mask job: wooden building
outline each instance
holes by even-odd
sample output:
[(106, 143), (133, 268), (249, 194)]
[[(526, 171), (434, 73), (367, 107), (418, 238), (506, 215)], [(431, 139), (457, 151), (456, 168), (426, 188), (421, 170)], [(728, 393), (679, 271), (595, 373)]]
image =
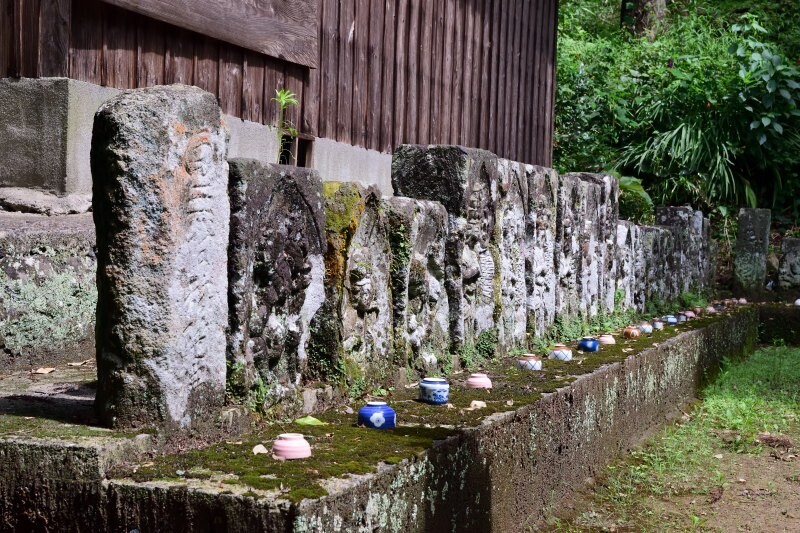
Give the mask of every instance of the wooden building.
[(217, 95), (225, 112), (258, 123), (275, 124), (278, 109), (272, 99), (277, 88), (289, 88), (299, 96), (302, 104), (288, 114), (307, 143), (319, 137), (387, 153), (400, 143), (445, 143), (484, 148), (509, 159), (550, 166), (552, 146), (557, 0), (0, 0), (0, 77), (65, 77), (117, 88), (133, 88), (178, 82), (196, 85)]

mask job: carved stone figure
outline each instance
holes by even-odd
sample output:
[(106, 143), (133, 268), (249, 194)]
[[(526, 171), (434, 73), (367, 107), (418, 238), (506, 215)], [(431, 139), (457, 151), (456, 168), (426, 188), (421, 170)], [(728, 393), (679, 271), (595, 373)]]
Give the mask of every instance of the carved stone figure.
[(199, 427), (213, 419), (214, 410), (224, 402), (226, 368), (225, 355), (227, 316), (227, 253), (229, 218), (227, 146), (227, 134), (215, 96), (196, 88), (172, 85), (125, 92), (105, 103), (95, 115), (91, 159), (94, 188), (93, 202), (98, 252), (97, 356), (98, 366), (97, 408), (102, 421), (120, 427), (159, 424), (182, 428)]

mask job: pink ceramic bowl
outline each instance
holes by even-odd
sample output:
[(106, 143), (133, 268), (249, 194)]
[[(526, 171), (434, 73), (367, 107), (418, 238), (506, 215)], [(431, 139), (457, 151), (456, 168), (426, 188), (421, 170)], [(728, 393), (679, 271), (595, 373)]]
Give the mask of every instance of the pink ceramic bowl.
[(687, 318), (691, 319), (696, 318), (696, 313), (692, 311), (685, 311), (684, 313)]
[(717, 313), (717, 309), (712, 306), (708, 306), (706, 309), (706, 313), (709, 314), (713, 314)]
[(743, 305), (748, 303), (747, 299), (743, 298), (739, 298), (738, 301), (739, 304)]
[(289, 460), (306, 458), (312, 455), (310, 446), (302, 434), (296, 433), (287, 433), (278, 435), (273, 445), (273, 454), (277, 457)]
[(492, 389), (492, 383), (490, 379), (486, 374), (482, 373), (472, 373), (469, 377), (465, 382), (465, 387), (470, 388), (475, 388)]
[(613, 336), (609, 334), (602, 334), (598, 339), (599, 343), (602, 345), (611, 345), (616, 344), (616, 342)]

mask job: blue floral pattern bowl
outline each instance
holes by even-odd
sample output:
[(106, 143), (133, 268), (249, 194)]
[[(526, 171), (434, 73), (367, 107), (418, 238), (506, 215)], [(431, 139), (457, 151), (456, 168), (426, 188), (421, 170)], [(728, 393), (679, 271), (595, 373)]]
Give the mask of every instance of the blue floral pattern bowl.
[(396, 412), (384, 402), (377, 401), (369, 402), (358, 411), (358, 425), (376, 429), (394, 429), (396, 426)]
[(676, 317), (672, 315), (667, 315), (663, 317), (663, 319), (667, 325), (673, 325), (671, 326), (677, 325), (678, 321), (677, 317)]
[(449, 384), (445, 378), (425, 378), (420, 382), (419, 389), (419, 400), (428, 403), (436, 405), (440, 405), (448, 403), (449, 399)]
[(517, 365), (519, 369), (523, 370), (536, 371), (542, 371), (542, 361), (540, 357), (531, 354), (527, 354), (522, 356), (518, 357), (517, 361)]

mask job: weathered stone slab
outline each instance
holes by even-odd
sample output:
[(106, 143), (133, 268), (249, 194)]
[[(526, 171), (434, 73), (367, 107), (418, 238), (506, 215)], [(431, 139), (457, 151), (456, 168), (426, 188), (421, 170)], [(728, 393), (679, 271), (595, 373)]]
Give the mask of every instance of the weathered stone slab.
[(312, 336), (310, 349), (314, 365), (312, 372), (316, 375), (325, 375), (343, 360), (348, 379), (361, 380), (383, 375), (390, 369), (393, 331), (390, 279), (390, 253), (388, 227), (385, 214), (381, 208), (380, 193), (373, 187), (366, 189), (355, 183), (325, 182), (323, 186), (325, 201), (327, 249), (325, 256), (325, 302), (312, 322)]
[(94, 323), (96, 300), (95, 275), (96, 267), (94, 225), (90, 214), (51, 217), (13, 213), (0, 213), (0, 371), (21, 370), (71, 361), (80, 361), (94, 357)]
[(560, 175), (557, 196), (557, 213), (555, 267), (557, 275), (556, 296), (556, 314), (565, 317), (581, 315), (585, 307), (583, 303), (583, 271), (584, 263), (581, 256), (589, 250), (584, 250), (583, 239), (586, 216), (586, 190), (583, 182), (576, 175)]
[(526, 263), (527, 307), (527, 328), (530, 335), (543, 335), (554, 322), (556, 311), (557, 272), (555, 262), (556, 256), (557, 208), (559, 179), (558, 174), (552, 169), (537, 166), (527, 167), (528, 191), (528, 202), (525, 245)]
[(450, 310), (450, 333), (454, 351), (475, 343), (482, 332), (496, 331), (495, 318), (499, 312), (497, 271), (499, 259), (499, 250), (495, 241), (498, 176), (498, 164), (496, 155), (486, 151), (452, 146), (426, 146), (404, 145), (396, 150), (393, 159), (392, 181), (395, 193), (401, 196), (440, 202), (447, 210), (449, 228), (447, 250), (447, 287)]
[(672, 233), (666, 228), (650, 226), (639, 226), (640, 234), (641, 250), (646, 274), (645, 287), (645, 302), (657, 301), (664, 302), (673, 297), (669, 280), (673, 275), (667, 258), (671, 257), (674, 247)]
[(281, 398), (283, 389), (300, 383), (306, 364), (311, 320), (325, 299), (324, 282), (325, 220), (321, 181), (318, 174), (312, 170), (266, 164), (253, 160), (231, 159), (229, 188), (231, 203), (231, 216), (229, 258), (229, 290), (230, 324), (228, 355), (233, 367), (228, 376), (229, 385), (244, 391), (252, 386), (257, 375), (267, 385), (275, 399)]
[(449, 346), (449, 309), (445, 276), (445, 250), (447, 239), (447, 213), (443, 206), (436, 202), (399, 197), (394, 197), (384, 202), (389, 228), (389, 238), (391, 249), (391, 281), (393, 312), (395, 362), (398, 366), (412, 368), (422, 373), (437, 370), (448, 362), (439, 359), (446, 354)]
[(497, 321), (498, 343), (503, 350), (526, 347), (527, 322), (528, 310), (526, 276), (526, 259), (527, 215), (529, 207), (529, 177), (534, 171), (533, 167), (504, 159), (497, 159), (498, 195), (494, 237), (497, 254), (496, 262), (498, 270), (499, 291), (495, 306), (500, 308)]
[(639, 309), (638, 300), (642, 295), (638, 293), (639, 284), (637, 262), (637, 257), (641, 252), (638, 227), (632, 222), (620, 220), (617, 227), (616, 245), (616, 290), (621, 296), (619, 303), (621, 310), (634, 308)]
[(616, 274), (615, 256), (617, 228), (617, 222), (619, 218), (619, 187), (617, 179), (609, 175), (603, 174), (577, 173), (576, 176), (586, 184), (586, 215), (584, 230), (589, 252), (585, 257), (584, 280), (584, 301), (589, 315), (594, 315), (600, 312), (612, 313), (615, 308), (615, 285), (614, 278)]
[(93, 212), (97, 230), (98, 265), (97, 348), (98, 372), (97, 409), (103, 422), (121, 427), (154, 424), (183, 428), (200, 427), (214, 417), (224, 400), (226, 371), (227, 285), (227, 252), (230, 215), (228, 193), (227, 135), (215, 96), (188, 86), (169, 86), (125, 92), (105, 103), (95, 116), (91, 161), (94, 183)]
[(656, 222), (660, 225), (668, 227), (673, 234), (674, 242), (674, 248), (673, 255), (670, 259), (670, 264), (676, 275), (671, 276), (673, 287), (672, 291), (675, 296), (691, 291), (695, 292), (706, 287), (706, 281), (710, 267), (708, 254), (709, 250), (708, 246), (703, 243), (707, 238), (710, 227), (700, 211), (696, 211), (685, 205), (684, 207), (657, 207), (656, 212)]
[(764, 287), (766, 276), (766, 265), (769, 243), (769, 238), (771, 219), (771, 211), (767, 209), (758, 209), (742, 208), (739, 212), (737, 241), (735, 247), (734, 270), (734, 290), (746, 293), (761, 291)]
[(800, 238), (784, 237), (781, 248), (781, 256), (779, 270), (779, 287), (787, 289), (800, 287)]

